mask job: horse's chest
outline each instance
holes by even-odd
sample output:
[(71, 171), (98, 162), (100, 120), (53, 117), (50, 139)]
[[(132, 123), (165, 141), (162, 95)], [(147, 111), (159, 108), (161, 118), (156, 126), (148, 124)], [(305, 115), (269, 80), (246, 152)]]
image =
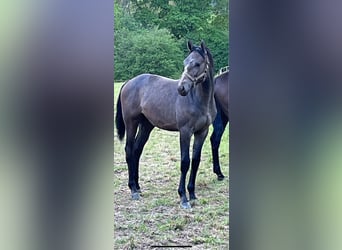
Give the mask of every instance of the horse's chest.
[(179, 128), (184, 127), (188, 127), (191, 131), (196, 132), (205, 129), (209, 127), (213, 120), (213, 114), (211, 106), (206, 104), (207, 103), (199, 102), (185, 102), (183, 103), (178, 103), (178, 107), (182, 107), (177, 109), (176, 108), (176, 113), (177, 121)]
[(198, 118), (195, 123), (195, 131), (202, 130), (204, 128), (208, 127), (212, 122), (211, 115), (208, 113), (204, 114), (200, 115), (202, 116), (198, 116)]

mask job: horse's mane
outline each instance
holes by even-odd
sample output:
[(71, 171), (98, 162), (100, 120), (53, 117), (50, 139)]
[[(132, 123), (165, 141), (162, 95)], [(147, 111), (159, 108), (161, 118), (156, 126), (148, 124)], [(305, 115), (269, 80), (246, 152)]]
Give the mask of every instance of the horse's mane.
[(206, 49), (209, 60), (212, 70), (214, 69), (214, 62), (213, 57), (210, 50), (206, 47), (204, 48)]

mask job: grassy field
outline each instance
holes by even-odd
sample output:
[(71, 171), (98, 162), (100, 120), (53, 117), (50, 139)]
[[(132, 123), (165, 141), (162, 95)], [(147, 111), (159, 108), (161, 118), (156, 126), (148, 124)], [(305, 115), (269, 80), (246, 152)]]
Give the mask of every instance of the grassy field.
[[(124, 142), (120, 142), (117, 138), (115, 128), (114, 149), (114, 249), (161, 249), (155, 246), (192, 246), (192, 249), (228, 249), (229, 227), (229, 207), (228, 201), (229, 197), (228, 180), (229, 176), (228, 165), (229, 159), (228, 128), (225, 133), (221, 143), (220, 156), (222, 171), (226, 178), (222, 181), (217, 181), (216, 175), (212, 171), (212, 163), (209, 137), (213, 128), (211, 128), (203, 148), (201, 161), (196, 182), (196, 194), (198, 199), (190, 210), (181, 209), (179, 205), (180, 200), (177, 191), (180, 174), (180, 163), (179, 136), (178, 132), (169, 132), (155, 128), (152, 132), (150, 138), (145, 147), (140, 163), (140, 185), (143, 193), (139, 201), (130, 200), (130, 191), (127, 185), (128, 179), (127, 165), (125, 161)], [(114, 83), (114, 113), (116, 108), (117, 97), (122, 84)]]

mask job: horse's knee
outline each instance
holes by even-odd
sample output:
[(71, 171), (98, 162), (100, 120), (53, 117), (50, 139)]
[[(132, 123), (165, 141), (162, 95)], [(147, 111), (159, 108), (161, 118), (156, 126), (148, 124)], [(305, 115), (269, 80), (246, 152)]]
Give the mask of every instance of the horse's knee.
[(187, 172), (189, 168), (190, 163), (190, 159), (187, 155), (187, 157), (183, 157), (181, 160), (181, 171), (183, 172)]

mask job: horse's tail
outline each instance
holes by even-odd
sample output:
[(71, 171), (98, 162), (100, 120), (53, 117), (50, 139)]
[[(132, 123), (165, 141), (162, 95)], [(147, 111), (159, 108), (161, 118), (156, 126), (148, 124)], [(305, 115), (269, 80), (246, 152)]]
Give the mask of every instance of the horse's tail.
[(123, 139), (125, 132), (125, 124), (123, 118), (122, 112), (121, 99), (121, 92), (122, 88), (121, 87), (117, 103), (117, 109), (115, 121), (117, 130), (118, 137), (120, 141)]

